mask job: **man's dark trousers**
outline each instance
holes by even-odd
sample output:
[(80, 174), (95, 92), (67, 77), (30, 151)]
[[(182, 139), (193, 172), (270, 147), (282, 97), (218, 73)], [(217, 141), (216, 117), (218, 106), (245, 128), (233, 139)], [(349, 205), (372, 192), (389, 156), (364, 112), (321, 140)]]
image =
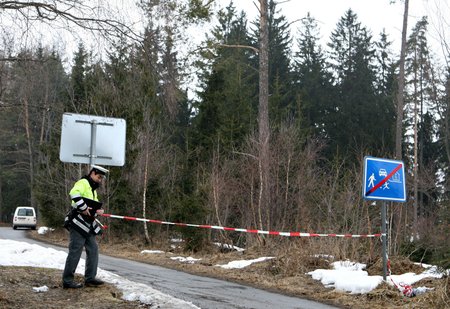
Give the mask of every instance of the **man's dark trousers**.
[(73, 228), (70, 228), (70, 233), (69, 252), (68, 256), (66, 260), (65, 268), (63, 274), (63, 283), (67, 284), (73, 282), (74, 278), (74, 275), (84, 247), (86, 251), (85, 280), (86, 281), (94, 280), (96, 278), (98, 262), (98, 246), (95, 239), (95, 235), (90, 234), (86, 237), (82, 235), (77, 231)]

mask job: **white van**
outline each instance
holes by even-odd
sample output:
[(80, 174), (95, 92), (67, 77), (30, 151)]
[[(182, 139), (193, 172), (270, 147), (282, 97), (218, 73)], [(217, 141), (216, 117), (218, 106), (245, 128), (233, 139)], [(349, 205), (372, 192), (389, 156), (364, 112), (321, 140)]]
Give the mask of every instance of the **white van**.
[(20, 206), (16, 208), (13, 219), (13, 229), (17, 229), (17, 227), (27, 227), (32, 229), (35, 230), (37, 224), (36, 213), (35, 208), (31, 207)]

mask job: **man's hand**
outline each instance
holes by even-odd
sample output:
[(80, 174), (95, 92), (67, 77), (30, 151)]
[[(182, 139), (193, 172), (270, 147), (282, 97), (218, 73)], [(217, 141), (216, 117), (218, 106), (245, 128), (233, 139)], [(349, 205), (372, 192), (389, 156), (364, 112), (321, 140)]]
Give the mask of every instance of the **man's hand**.
[(103, 209), (98, 209), (96, 212), (96, 214), (100, 216), (103, 215), (104, 211)]

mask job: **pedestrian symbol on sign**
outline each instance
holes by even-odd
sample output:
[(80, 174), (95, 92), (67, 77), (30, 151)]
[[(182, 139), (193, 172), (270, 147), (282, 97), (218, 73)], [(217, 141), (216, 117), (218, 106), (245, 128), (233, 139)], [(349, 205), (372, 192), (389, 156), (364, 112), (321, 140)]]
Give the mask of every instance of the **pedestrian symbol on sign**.
[(373, 172), (369, 178), (369, 182), (368, 186), (369, 188), (371, 187), (373, 188), (375, 186), (374, 181), (376, 181), (376, 179), (374, 175), (374, 174)]

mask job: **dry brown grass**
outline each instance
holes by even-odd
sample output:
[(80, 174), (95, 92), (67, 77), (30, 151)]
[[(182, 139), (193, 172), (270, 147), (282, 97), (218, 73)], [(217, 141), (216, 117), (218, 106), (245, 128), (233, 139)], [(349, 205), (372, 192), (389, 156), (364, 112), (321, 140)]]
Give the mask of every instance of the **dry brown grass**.
[[(97, 288), (69, 289), (63, 289), (61, 285), (61, 271), (55, 269), (20, 267), (0, 267), (0, 308), (7, 309), (38, 308), (55, 308), (53, 309), (68, 308), (72, 309), (87, 308), (105, 309), (114, 308), (126, 309), (137, 308), (144, 308), (147, 306), (142, 305), (138, 302), (129, 302), (121, 299), (121, 293), (114, 287), (108, 284)], [(39, 293), (33, 291), (33, 287), (41, 287), (46, 285), (49, 289), (47, 292)], [(77, 275), (76, 280), (82, 283), (82, 278)]]
[[(273, 246), (249, 248), (244, 253), (234, 252), (224, 253), (213, 247), (203, 253), (190, 254), (182, 252), (182, 248), (172, 250), (166, 242), (152, 244), (152, 246), (145, 246), (139, 241), (120, 243), (116, 240), (108, 243), (103, 239), (99, 239), (100, 250), (104, 254), (121, 257), (201, 275), (233, 281), (277, 292), (331, 304), (343, 308), (417, 308), (422, 309), (435, 308), (439, 309), (450, 308), (449, 279), (427, 279), (417, 283), (413, 286), (423, 286), (434, 288), (434, 290), (412, 298), (406, 298), (394, 287), (384, 283), (369, 293), (360, 295), (354, 295), (325, 288), (319, 281), (314, 280), (306, 273), (315, 269), (329, 267), (330, 257), (315, 257), (310, 253), (317, 249), (313, 241), (284, 242)], [(257, 263), (247, 268), (236, 270), (229, 270), (213, 266), (240, 259), (252, 259), (263, 256), (275, 256), (276, 258), (263, 263)], [(401, 257), (391, 257), (392, 273), (397, 274), (408, 272), (420, 273), (424, 269)], [(34, 231), (30, 232), (31, 236), (40, 240), (64, 246), (68, 244), (67, 233), (64, 229), (44, 235), (39, 235)], [(66, 293), (83, 293), (84, 289), (68, 292), (59, 286), (60, 271), (54, 271), (58, 274), (53, 281), (53, 293), (60, 295), (69, 295)], [(194, 264), (185, 264), (169, 259), (176, 255), (189, 255), (203, 260)], [(112, 286), (96, 290), (111, 301), (119, 301), (118, 293)], [(366, 270), (372, 275), (382, 275), (382, 265), (380, 260), (375, 260)], [(156, 249), (166, 251), (162, 254), (140, 254), (143, 249)], [(47, 308), (63, 308), (56, 305), (52, 307), (53, 298), (46, 297)], [(29, 275), (35, 274), (35, 280), (40, 276), (43, 270), (33, 269)], [(5, 299), (5, 295), (0, 294), (0, 299)], [(1, 284), (13, 285), (7, 281)], [(0, 301), (0, 308), (4, 304)], [(139, 304), (132, 304), (135, 308)]]

